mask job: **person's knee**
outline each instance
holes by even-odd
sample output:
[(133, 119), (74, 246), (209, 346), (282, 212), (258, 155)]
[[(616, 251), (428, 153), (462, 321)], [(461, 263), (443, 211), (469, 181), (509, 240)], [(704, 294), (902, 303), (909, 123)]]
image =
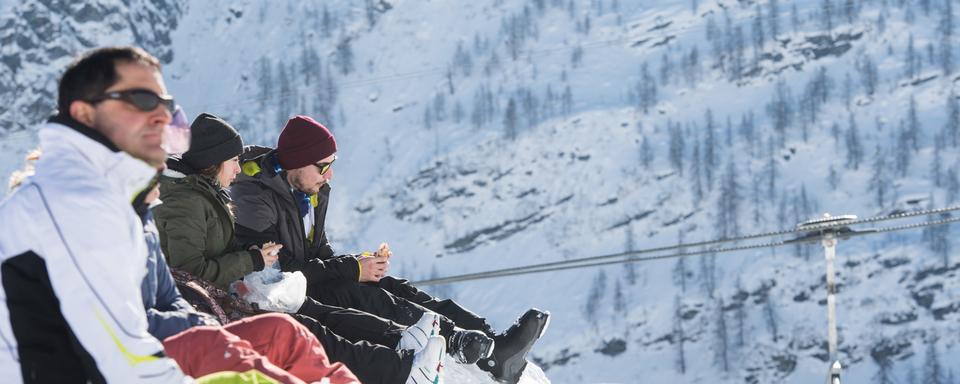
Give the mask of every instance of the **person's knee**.
[(305, 327), (290, 316), (286, 314), (276, 313), (261, 314), (251, 319), (255, 319), (259, 326), (272, 331), (279, 337), (299, 337), (308, 332)]
[(217, 326), (196, 326), (172, 336), (171, 336), (164, 340), (164, 343), (197, 342), (205, 343), (228, 339), (232, 336), (221, 327)]
[(215, 326), (197, 326), (167, 338), (163, 342), (164, 347), (168, 354), (175, 358), (179, 356), (187, 355), (196, 349), (204, 350), (215, 347), (223, 347), (240, 339), (236, 336), (228, 332), (221, 327)]

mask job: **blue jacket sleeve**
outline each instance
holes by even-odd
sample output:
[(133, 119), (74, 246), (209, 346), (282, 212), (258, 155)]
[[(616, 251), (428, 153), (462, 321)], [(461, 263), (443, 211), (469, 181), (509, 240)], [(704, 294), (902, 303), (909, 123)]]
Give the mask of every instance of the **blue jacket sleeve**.
[(157, 278), (156, 306), (147, 310), (148, 326), (149, 333), (160, 340), (176, 334), (198, 325), (215, 325), (216, 321), (204, 314), (198, 312), (182, 297), (177, 289), (164, 257), (159, 257), (156, 264), (156, 271), (151, 271)]

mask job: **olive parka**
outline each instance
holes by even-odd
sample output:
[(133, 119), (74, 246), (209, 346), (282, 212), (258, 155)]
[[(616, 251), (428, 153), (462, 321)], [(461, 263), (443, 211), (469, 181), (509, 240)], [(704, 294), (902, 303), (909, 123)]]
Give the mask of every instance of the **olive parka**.
[(160, 199), (163, 203), (153, 209), (159, 231), (161, 246), (171, 268), (185, 271), (213, 283), (219, 287), (226, 289), (231, 283), (247, 274), (264, 269), (264, 262), (259, 250), (249, 250), (237, 242), (234, 236), (235, 220), (230, 208), (230, 198), (226, 190), (220, 188), (217, 182), (198, 174), (187, 175), (168, 169), (160, 179)]

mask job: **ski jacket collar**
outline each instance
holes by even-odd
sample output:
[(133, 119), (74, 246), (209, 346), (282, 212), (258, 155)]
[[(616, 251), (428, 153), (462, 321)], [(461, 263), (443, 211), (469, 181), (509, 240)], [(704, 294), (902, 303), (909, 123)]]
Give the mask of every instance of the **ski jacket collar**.
[(219, 186), (216, 182), (198, 174), (184, 175), (168, 169), (163, 172), (161, 179), (163, 182), (165, 192), (173, 193), (188, 189), (197, 191), (203, 194), (210, 195), (216, 198), (221, 205), (231, 204), (232, 200), (227, 190)]
[(248, 175), (242, 172), (234, 183), (251, 181), (256, 183), (258, 182), (272, 190), (289, 202), (296, 204), (296, 202), (293, 198), (293, 189), (286, 180), (285, 173), (277, 164), (276, 150), (272, 148), (260, 146), (246, 146), (241, 157), (241, 163), (252, 161), (258, 165), (259, 172), (253, 175)]
[[(73, 154), (80, 154), (82, 158), (88, 162), (89, 167), (84, 167), (94, 172), (106, 182), (109, 189), (131, 200), (150, 183), (151, 179), (157, 174), (157, 170), (143, 161), (135, 158), (122, 151), (117, 151), (90, 135), (99, 135), (104, 139), (106, 138), (87, 127), (88, 132), (84, 133), (77, 129), (57, 122), (49, 122), (40, 128), (39, 132), (40, 146), (44, 152), (43, 157), (52, 159), (66, 155), (67, 158), (74, 158)], [(37, 163), (38, 173), (47, 164), (42, 161)]]
[(52, 116), (48, 119), (48, 123), (53, 123), (62, 125), (71, 128), (85, 136), (101, 144), (109, 149), (113, 152), (120, 152), (120, 149), (105, 136), (101, 133), (79, 122), (68, 115), (61, 113)]

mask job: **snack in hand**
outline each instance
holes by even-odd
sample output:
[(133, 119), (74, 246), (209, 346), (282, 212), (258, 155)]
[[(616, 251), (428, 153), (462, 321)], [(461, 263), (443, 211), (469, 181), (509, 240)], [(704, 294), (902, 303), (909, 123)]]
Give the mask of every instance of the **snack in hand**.
[(375, 255), (377, 256), (388, 257), (393, 253), (390, 252), (389, 245), (385, 242), (384, 242), (379, 245), (378, 250)]

